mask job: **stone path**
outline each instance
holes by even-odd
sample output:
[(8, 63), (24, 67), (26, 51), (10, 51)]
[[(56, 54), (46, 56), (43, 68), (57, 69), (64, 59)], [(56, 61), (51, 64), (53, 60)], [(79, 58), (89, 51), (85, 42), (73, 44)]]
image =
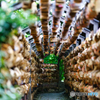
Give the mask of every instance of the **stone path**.
[(34, 100), (70, 100), (68, 99), (67, 99), (66, 94), (65, 96), (64, 92), (60, 92), (62, 93), (43, 93), (37, 94), (37, 95)]

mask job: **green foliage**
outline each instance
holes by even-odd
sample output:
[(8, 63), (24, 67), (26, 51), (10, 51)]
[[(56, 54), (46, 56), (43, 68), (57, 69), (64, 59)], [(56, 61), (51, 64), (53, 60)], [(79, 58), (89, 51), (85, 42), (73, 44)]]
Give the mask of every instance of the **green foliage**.
[[(35, 15), (31, 14), (31, 11), (30, 10), (26, 11), (20, 10), (13, 12), (9, 12), (4, 10), (0, 8), (0, 45), (1, 47), (2, 43), (9, 43), (9, 37), (10, 39), (12, 35), (17, 34), (17, 28), (20, 27), (24, 28), (30, 25), (35, 23), (35, 22), (39, 20), (39, 18)], [(19, 95), (20, 94), (15, 92), (15, 89), (12, 85), (8, 86), (7, 81), (11, 79), (11, 77), (9, 73), (9, 71), (5, 66), (5, 62), (4, 58), (5, 54), (1, 51), (0, 52), (0, 100), (20, 100), (21, 98), (21, 96)]]
[(4, 89), (0, 88), (0, 100), (20, 100), (22, 98), (17, 94), (19, 93), (15, 93), (10, 90), (6, 90), (6, 91), (5, 93)]
[(14, 88), (11, 84), (7, 83), (11, 78), (11, 76), (10, 76), (8, 68), (5, 67), (5, 63), (4, 58), (5, 55), (3, 51), (0, 51), (0, 100), (20, 100), (21, 98), (21, 96), (17, 93), (16, 93)]
[(20, 10), (13, 12), (8, 13), (8, 12), (3, 10), (3, 9), (0, 8), (0, 43), (5, 43), (7, 41), (8, 37), (11, 37), (12, 35), (17, 33), (16, 31), (12, 33), (13, 28), (14, 29), (18, 29), (16, 28), (20, 27), (24, 28), (32, 24), (35, 24), (36, 21), (40, 20), (39, 17), (35, 16), (37, 15), (31, 14), (31, 11), (29, 10), (26, 11)]
[(60, 80), (64, 80), (64, 69), (63, 60), (61, 59), (59, 63), (59, 68)]
[(8, 38), (8, 37), (12, 36), (11, 30), (12, 32), (13, 29), (17, 29), (20, 24), (19, 19), (18, 20), (17, 15), (16, 17), (14, 13), (8, 13), (2, 9), (0, 7), (0, 43), (4, 43), (7, 42)]
[(0, 69), (5, 66), (5, 63), (3, 58), (5, 55), (3, 51), (0, 51)]
[[(8, 11), (6, 11), (0, 8), (0, 46), (1, 48), (2, 43), (6, 43), (10, 44), (8, 43), (12, 42), (10, 38), (13, 36), (11, 35), (17, 34), (17, 28), (20, 27), (24, 28), (32, 24), (36, 24), (34, 23), (39, 20), (41, 19), (34, 14), (31, 14), (31, 10), (26, 10), (28, 11), (21, 10), (23, 9), (13, 12), (8, 12), (10, 11), (8, 9), (5, 10), (8, 10)], [(15, 89), (11, 84), (11, 82), (9, 86), (9, 83), (7, 83), (11, 78), (8, 68), (5, 67), (5, 63), (4, 56), (5, 56), (4, 52), (0, 50), (0, 100), (21, 100), (21, 97), (18, 92), (17, 94), (15, 91)], [(14, 2), (11, 3), (13, 3), (17, 1), (15, 0), (9, 0)], [(29, 36), (28, 34), (27, 36)]]
[(36, 21), (39, 21), (40, 20), (39, 16), (35, 15), (36, 14), (31, 14), (31, 10), (27, 10), (25, 11), (21, 9), (22, 10), (19, 10), (15, 11), (16, 16), (17, 16), (20, 21), (20, 25), (23, 29), (24, 28), (28, 26), (36, 23)]
[(44, 63), (47, 64), (58, 64), (58, 57), (53, 54), (50, 54), (50, 55), (44, 58)]
[[(55, 54), (52, 54), (48, 55), (48, 56), (44, 58), (44, 64), (58, 64), (58, 56), (53, 55)], [(62, 58), (59, 63), (59, 72), (61, 82), (63, 79), (64, 81), (64, 66)]]

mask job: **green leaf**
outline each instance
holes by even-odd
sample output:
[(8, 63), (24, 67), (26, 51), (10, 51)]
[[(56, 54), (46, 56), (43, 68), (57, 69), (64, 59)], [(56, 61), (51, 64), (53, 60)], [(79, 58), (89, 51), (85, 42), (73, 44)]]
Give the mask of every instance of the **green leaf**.
[(7, 91), (6, 94), (13, 100), (17, 99), (16, 98), (16, 95), (9, 91)]

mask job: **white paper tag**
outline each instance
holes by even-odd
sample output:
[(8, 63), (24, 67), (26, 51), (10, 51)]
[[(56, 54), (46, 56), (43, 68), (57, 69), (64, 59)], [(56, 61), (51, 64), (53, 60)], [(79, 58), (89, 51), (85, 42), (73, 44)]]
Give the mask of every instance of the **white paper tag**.
[(92, 78), (92, 74), (90, 72), (89, 77)]
[(78, 66), (78, 70), (79, 68), (81, 70), (80, 66)]

